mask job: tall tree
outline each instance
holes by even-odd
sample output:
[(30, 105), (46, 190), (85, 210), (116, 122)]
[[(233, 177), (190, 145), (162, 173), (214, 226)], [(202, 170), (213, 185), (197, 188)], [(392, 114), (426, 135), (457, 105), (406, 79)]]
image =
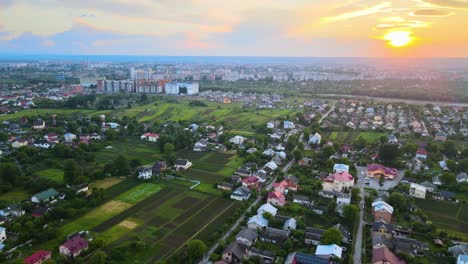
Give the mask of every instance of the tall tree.
[(175, 148), (173, 144), (169, 143), (165, 143), (164, 146), (163, 151), (164, 149), (164, 156), (166, 160), (167, 161), (172, 163), (175, 159)]
[(118, 176), (126, 176), (129, 174), (130, 170), (130, 166), (128, 161), (126, 157), (122, 155), (120, 155), (114, 160), (114, 164), (115, 172)]
[(323, 244), (327, 245), (332, 244), (341, 245), (342, 241), (342, 235), (338, 229), (332, 227), (332, 228), (327, 229), (323, 234), (320, 241), (322, 245)]
[(207, 249), (206, 245), (200, 240), (192, 240), (187, 243), (187, 252), (190, 258), (193, 260), (197, 259), (203, 256)]
[(78, 177), (81, 176), (82, 172), (81, 167), (79, 167), (75, 160), (69, 159), (70, 160), (66, 160), (64, 164), (64, 179), (66, 183), (73, 184)]

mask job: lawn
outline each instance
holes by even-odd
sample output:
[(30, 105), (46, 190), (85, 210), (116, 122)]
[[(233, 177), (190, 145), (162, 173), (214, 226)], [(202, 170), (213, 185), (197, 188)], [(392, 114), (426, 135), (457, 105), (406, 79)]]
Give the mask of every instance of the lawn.
[(93, 188), (98, 188), (105, 189), (109, 188), (122, 181), (123, 181), (123, 178), (117, 177), (110, 177), (100, 180), (99, 180), (91, 184)]
[(29, 196), (24, 190), (20, 190), (18, 189), (16, 190), (11, 191), (1, 194), (0, 195), (0, 201), (4, 201), (10, 203), (14, 203), (22, 201), (28, 198)]
[(52, 168), (41, 171), (39, 171), (38, 174), (40, 177), (48, 179), (59, 183), (63, 183), (64, 181), (64, 171), (60, 169)]
[(115, 200), (131, 204), (135, 204), (149, 197), (155, 193), (159, 192), (163, 187), (162, 185), (151, 183), (143, 183), (138, 186), (131, 189), (115, 198)]

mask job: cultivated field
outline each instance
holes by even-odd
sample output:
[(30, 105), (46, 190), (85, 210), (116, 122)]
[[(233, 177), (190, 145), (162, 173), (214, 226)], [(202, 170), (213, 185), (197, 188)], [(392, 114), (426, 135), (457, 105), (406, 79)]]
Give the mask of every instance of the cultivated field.
[(445, 201), (441, 201), (427, 200), (416, 199), (415, 201), (417, 206), (421, 209), (427, 214), (429, 218), (438, 229), (447, 231), (448, 233), (463, 237), (468, 240), (468, 235), (465, 230), (468, 230), (468, 205), (463, 203), (454, 203)]
[(136, 240), (145, 242), (145, 250), (132, 253), (132, 263), (152, 263), (159, 259), (165, 259), (182, 250), (186, 242), (192, 239), (201, 239), (206, 241), (210, 236), (229, 216), (240, 204), (208, 194), (194, 191), (188, 191), (186, 186), (170, 183), (164, 189), (135, 205), (96, 226), (93, 230), (100, 237), (104, 239), (109, 248), (116, 248)]
[(385, 133), (375, 132), (371, 132), (363, 131), (365, 132), (355, 131), (335, 131), (331, 132), (328, 132), (324, 133), (325, 138), (326, 138), (334, 142), (337, 141), (345, 143), (350, 143), (357, 139), (361, 137), (368, 142), (371, 143), (375, 142), (379, 140), (381, 136), (385, 136), (387, 134)]
[(104, 164), (110, 162), (118, 156), (121, 155), (125, 156), (129, 160), (138, 159), (144, 164), (149, 164), (154, 162), (160, 159), (160, 154), (156, 142), (149, 142), (140, 140), (138, 137), (126, 137), (124, 140), (111, 142), (111, 148), (105, 148), (99, 151), (96, 157), (96, 161)]

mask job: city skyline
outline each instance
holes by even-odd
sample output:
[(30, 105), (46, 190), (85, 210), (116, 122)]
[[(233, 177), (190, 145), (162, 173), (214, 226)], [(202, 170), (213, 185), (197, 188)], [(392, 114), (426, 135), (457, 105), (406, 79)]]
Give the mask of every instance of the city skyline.
[(273, 0), (229, 3), (208, 0), (152, 1), (143, 0), (131, 1), (69, 1), (65, 3), (56, 0), (28, 1), (0, 0), (0, 49), (7, 54), (141, 55), (186, 56), (256, 56), (279, 57), (387, 57), (391, 58), (412, 57), (468, 57), (468, 31), (462, 30), (468, 26), (468, 1), (457, 0), (365, 1), (359, 0), (337, 1), (313, 1), (297, 0), (285, 2)]

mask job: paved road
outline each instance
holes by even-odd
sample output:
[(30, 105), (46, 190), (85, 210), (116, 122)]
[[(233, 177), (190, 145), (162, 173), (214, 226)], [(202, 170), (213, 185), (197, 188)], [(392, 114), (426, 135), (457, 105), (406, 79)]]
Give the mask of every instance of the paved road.
[(330, 110), (325, 113), (318, 122), (320, 125), (322, 121), (335, 109), (335, 106), (336, 102), (331, 106)]
[[(261, 201), (263, 197), (260, 194), (244, 212), (228, 231), (224, 234), (218, 242), (206, 253), (205, 258), (200, 261), (199, 264), (202, 264), (209, 263), (209, 256), (214, 253), (214, 252), (218, 247), (220, 242), (226, 240), (237, 228), (245, 217), (246, 216), (246, 212), (250, 211), (253, 207), (257, 206), (260, 201)], [(295, 160), (292, 160), (283, 167), (282, 172), (287, 173), (291, 166), (294, 164)], [(265, 190), (269, 191), (273, 186), (274, 182), (276, 182), (277, 177), (273, 178), (267, 186), (265, 186)], [(302, 134), (301, 137), (302, 139)]]
[(360, 194), (362, 198), (362, 199), (359, 206), (360, 208), (360, 212), (359, 219), (358, 228), (355, 240), (355, 246), (353, 259), (353, 263), (358, 264), (358, 263), (362, 263), (361, 259), (362, 257), (362, 243), (363, 237), (364, 215), (364, 194), (365, 196), (364, 189), (364, 183), (365, 173), (358, 173), (357, 177), (358, 177), (357, 187), (361, 188), (360, 189)]

